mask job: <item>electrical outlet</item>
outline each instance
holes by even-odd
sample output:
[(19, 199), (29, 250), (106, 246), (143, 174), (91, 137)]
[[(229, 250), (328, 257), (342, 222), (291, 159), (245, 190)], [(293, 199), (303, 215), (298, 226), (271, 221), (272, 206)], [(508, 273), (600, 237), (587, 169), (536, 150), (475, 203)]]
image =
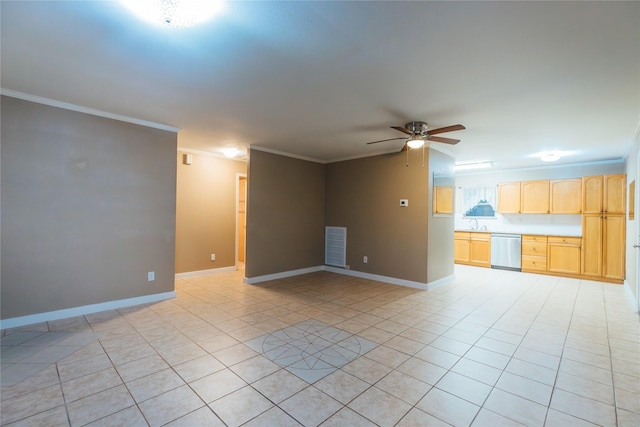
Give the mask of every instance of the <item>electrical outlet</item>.
[(368, 263), (368, 257), (366, 256), (363, 257), (363, 262), (366, 263)]
[(153, 271), (151, 271), (147, 273), (148, 281), (150, 281), (150, 282), (155, 280), (155, 272)]
[(210, 256), (210, 260), (213, 261), (217, 260), (216, 259), (216, 257), (215, 253), (212, 253)]

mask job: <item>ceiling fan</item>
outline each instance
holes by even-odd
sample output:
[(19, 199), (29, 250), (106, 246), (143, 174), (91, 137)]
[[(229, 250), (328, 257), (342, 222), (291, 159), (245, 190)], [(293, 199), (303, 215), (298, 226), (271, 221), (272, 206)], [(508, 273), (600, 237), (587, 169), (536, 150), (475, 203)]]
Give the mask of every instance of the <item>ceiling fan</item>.
[(389, 141), (403, 139), (407, 139), (401, 151), (423, 147), (426, 141), (431, 141), (454, 145), (458, 143), (461, 140), (434, 136), (437, 134), (465, 129), (464, 125), (458, 124), (431, 130), (427, 130), (427, 122), (415, 121), (407, 123), (404, 127), (392, 126), (391, 128), (409, 135), (409, 137), (402, 137), (380, 140), (367, 143), (368, 144), (372, 144)]

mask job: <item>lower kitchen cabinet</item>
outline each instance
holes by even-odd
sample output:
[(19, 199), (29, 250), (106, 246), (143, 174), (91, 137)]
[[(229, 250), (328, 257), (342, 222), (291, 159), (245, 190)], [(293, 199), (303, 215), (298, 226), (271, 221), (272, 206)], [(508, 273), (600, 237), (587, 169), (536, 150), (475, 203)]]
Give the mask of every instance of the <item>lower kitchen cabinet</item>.
[(584, 214), (582, 222), (583, 241), (581, 263), (581, 274), (596, 279), (601, 278), (620, 283), (625, 279), (625, 233), (626, 219), (625, 215), (613, 214)]
[(547, 236), (533, 235), (522, 235), (522, 271), (535, 272), (543, 272), (547, 270)]
[(491, 234), (478, 232), (455, 232), (454, 243), (454, 262), (458, 263), (490, 268), (491, 264), (490, 260), (491, 250)]
[(554, 273), (558, 273), (575, 275), (579, 275), (581, 271), (581, 238), (577, 237), (565, 237), (549, 236), (547, 247), (547, 271)]

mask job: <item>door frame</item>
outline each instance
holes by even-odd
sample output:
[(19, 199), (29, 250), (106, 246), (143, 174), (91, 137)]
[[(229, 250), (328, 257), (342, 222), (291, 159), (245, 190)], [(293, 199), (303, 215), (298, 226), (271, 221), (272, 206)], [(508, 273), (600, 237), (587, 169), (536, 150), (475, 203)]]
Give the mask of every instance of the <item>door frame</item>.
[[(248, 184), (247, 173), (236, 173), (236, 177), (235, 181), (236, 185), (235, 194), (236, 198), (235, 205), (235, 238), (234, 242), (235, 250), (235, 258), (234, 265), (236, 270), (238, 270), (238, 258), (239, 250), (238, 243), (239, 229), (240, 225), (238, 222), (238, 208), (240, 199), (239, 197), (240, 185), (240, 181), (242, 178), (246, 179)], [(245, 223), (246, 225), (247, 205), (248, 205), (247, 200), (248, 191), (245, 185)], [(244, 244), (245, 250), (245, 269), (246, 267), (246, 228), (245, 231), (245, 240)]]

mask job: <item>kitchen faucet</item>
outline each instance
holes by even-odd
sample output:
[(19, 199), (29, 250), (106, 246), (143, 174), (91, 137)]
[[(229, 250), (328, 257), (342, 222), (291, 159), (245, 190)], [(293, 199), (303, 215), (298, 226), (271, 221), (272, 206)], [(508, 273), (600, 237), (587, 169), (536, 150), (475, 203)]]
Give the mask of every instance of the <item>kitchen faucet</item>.
[(473, 222), (471, 221), (475, 221), (475, 228), (472, 223), (471, 225), (471, 230), (478, 230), (478, 226), (479, 227), (477, 218), (472, 218), (468, 221), (471, 223)]

